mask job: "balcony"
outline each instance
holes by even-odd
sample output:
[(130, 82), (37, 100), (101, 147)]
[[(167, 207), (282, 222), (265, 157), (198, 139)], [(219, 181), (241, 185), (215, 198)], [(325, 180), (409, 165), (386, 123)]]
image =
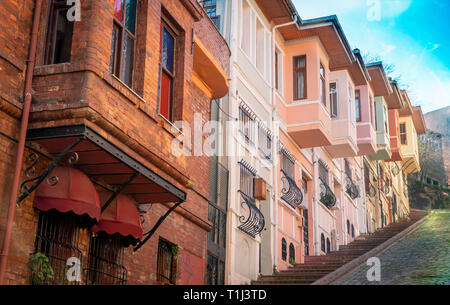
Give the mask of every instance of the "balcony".
[(243, 212), (241, 216), (239, 216), (239, 220), (240, 224), (238, 228), (247, 234), (254, 238), (264, 229), (265, 224), (265, 220), (263, 215), (259, 209), (256, 205), (254, 199), (246, 195), (241, 190), (240, 193), (243, 201), (241, 203), (241, 211)]
[(348, 175), (346, 175), (346, 193), (353, 199), (360, 197), (360, 191), (358, 186), (353, 182), (352, 178)]
[(331, 189), (326, 182), (319, 178), (320, 182), (320, 202), (322, 202), (328, 209), (332, 209), (336, 204), (337, 203), (337, 199)]
[(392, 155), (391, 159), (388, 161), (402, 161), (402, 156), (400, 148), (400, 144), (399, 123), (399, 113), (397, 109), (391, 109), (388, 114), (389, 116), (389, 125), (390, 139), (390, 143)]
[(289, 134), (301, 148), (308, 148), (326, 146), (332, 145), (333, 142), (331, 134), (331, 121), (329, 113), (323, 104), (319, 101), (306, 101), (304, 102), (297, 102), (287, 105), (285, 110), (286, 116), (287, 130)]
[(300, 189), (296, 184), (294, 180), (282, 170), (281, 169), (282, 174), (282, 178), (281, 179), (282, 183), (281, 194), (282, 194), (281, 199), (282, 199), (287, 203), (294, 209), (301, 207), (307, 209), (307, 206), (301, 204), (303, 200), (303, 194)]
[(376, 154), (377, 150), (376, 134), (374, 118), (374, 111), (373, 98), (369, 88), (369, 86), (359, 86), (356, 88), (360, 93), (360, 121), (357, 122), (357, 136), (358, 154), (359, 156), (366, 155), (372, 155)]
[(389, 121), (387, 105), (383, 96), (377, 96), (375, 99), (375, 112), (376, 116), (375, 120), (376, 124), (377, 144), (377, 153), (369, 158), (373, 160), (387, 160), (391, 159), (390, 135), (389, 134)]

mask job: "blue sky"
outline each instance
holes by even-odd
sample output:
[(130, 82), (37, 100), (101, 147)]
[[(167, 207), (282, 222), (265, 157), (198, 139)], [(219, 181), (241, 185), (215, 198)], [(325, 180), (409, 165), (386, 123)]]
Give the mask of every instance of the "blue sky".
[(400, 83), (407, 89), (413, 104), (421, 106), (424, 113), (450, 105), (450, 1), (444, 0), (323, 0), (316, 1), (308, 0), (292, 0), (296, 7), (302, 19), (307, 19), (330, 15), (337, 15), (352, 48), (358, 48), (364, 53), (380, 57), (385, 63), (394, 65), (394, 72), (392, 76), (400, 79)]

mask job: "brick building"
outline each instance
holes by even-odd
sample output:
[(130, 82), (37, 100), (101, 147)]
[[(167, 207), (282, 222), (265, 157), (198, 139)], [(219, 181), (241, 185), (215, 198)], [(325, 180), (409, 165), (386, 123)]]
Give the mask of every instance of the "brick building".
[[(229, 47), (197, 1), (145, 0), (82, 0), (79, 18), (72, 22), (67, 16), (73, 11), (60, 0), (0, 1), (0, 148), (0, 245), (6, 265), (3, 284), (26, 284), (35, 279), (28, 265), (30, 258), (39, 259), (34, 253), (43, 253), (48, 257), (55, 274), (49, 281), (55, 283), (65, 283), (66, 259), (73, 256), (81, 260), (81, 284), (154, 284), (158, 283), (187, 284), (203, 283), (205, 277), (207, 234), (212, 228), (208, 218), (209, 186), (209, 158), (202, 156), (195, 157), (175, 156), (171, 153), (172, 143), (186, 136), (172, 124), (180, 120), (192, 122), (196, 113), (200, 113), (203, 123), (210, 119), (210, 101), (223, 96), (228, 92)], [(31, 105), (16, 208), (11, 190), (21, 128), (28, 61), (34, 23), (37, 36), (35, 65), (32, 78)], [(39, 14), (38, 22), (32, 23), (35, 12)], [(8, 225), (8, 215), (14, 219)]]

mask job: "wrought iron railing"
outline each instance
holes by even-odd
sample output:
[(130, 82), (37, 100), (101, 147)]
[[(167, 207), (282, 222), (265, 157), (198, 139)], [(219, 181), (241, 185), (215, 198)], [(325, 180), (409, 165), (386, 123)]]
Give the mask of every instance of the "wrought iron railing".
[(353, 199), (355, 199), (359, 197), (360, 195), (359, 187), (355, 184), (348, 174), (346, 177), (346, 193)]
[(263, 215), (255, 204), (254, 199), (249, 197), (240, 191), (241, 196), (243, 200), (241, 204), (241, 210), (245, 211), (243, 215), (239, 216), (239, 220), (241, 224), (237, 227), (241, 230), (251, 236), (254, 237), (260, 233), (264, 228), (265, 224), (265, 220)]
[(281, 171), (282, 175), (281, 179), (282, 183), (282, 187), (281, 191), (282, 195), (281, 198), (293, 208), (295, 209), (295, 208), (299, 207), (303, 200), (303, 194), (299, 187), (298, 187), (293, 179), (282, 170)]
[(333, 208), (336, 204), (337, 200), (336, 201), (336, 197), (326, 182), (319, 178), (320, 182), (320, 201), (329, 209)]

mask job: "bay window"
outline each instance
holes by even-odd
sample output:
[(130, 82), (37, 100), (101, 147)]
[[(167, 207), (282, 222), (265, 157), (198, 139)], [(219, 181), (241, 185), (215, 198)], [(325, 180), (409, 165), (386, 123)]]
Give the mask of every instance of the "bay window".
[(293, 61), (294, 81), (294, 99), (298, 100), (307, 98), (306, 97), (306, 56), (305, 55), (301, 56), (294, 57)]
[(128, 86), (132, 89), (133, 83), (133, 77), (135, 56), (136, 40), (136, 30), (137, 8), (137, 0), (115, 0), (114, 7), (114, 20), (112, 37), (112, 41), (110, 61), (110, 72), (124, 82)]

